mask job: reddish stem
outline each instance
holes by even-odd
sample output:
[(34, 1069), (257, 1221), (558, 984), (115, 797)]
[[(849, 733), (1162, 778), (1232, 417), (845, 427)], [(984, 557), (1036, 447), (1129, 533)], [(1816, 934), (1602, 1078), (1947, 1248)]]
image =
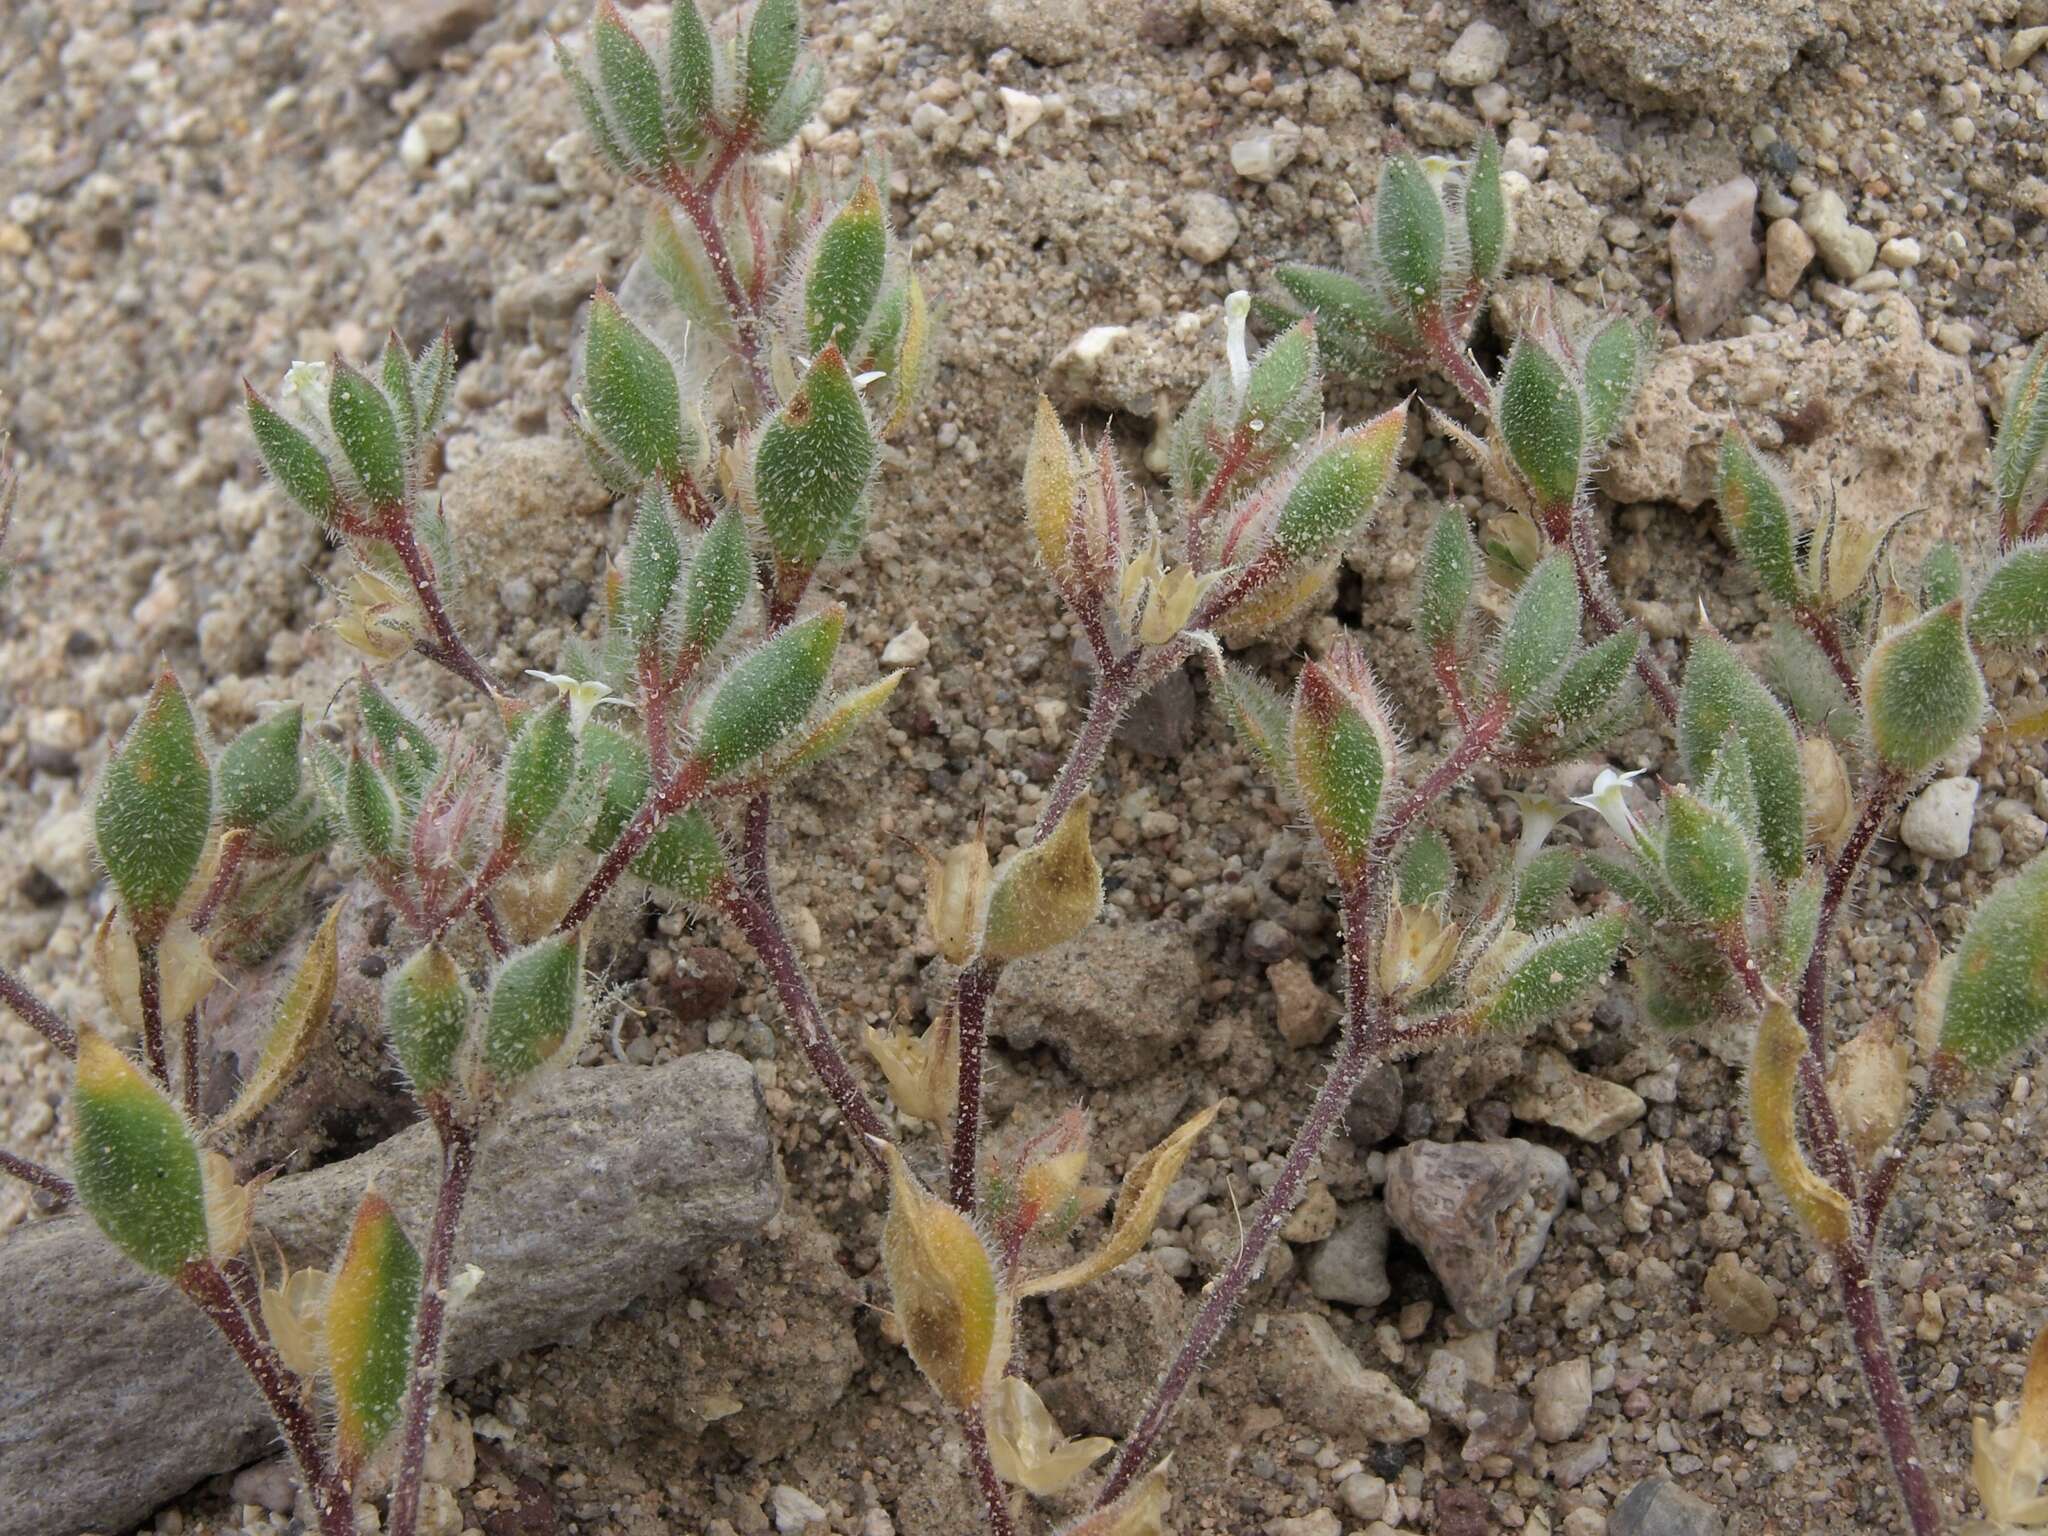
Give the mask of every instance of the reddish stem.
[(258, 1334), (239, 1303), (233, 1286), (212, 1259), (199, 1259), (185, 1266), (176, 1279), (180, 1288), (203, 1311), (225, 1337), (262, 1395), (299, 1468), (302, 1482), (310, 1495), (323, 1536), (354, 1536), (355, 1524), (351, 1499), (336, 1467), (325, 1454), (320, 1428), (299, 1380), (283, 1363), (272, 1346)]
[(1860, 703), (1860, 682), (1844, 651), (1839, 632), (1828, 616), (1809, 603), (1802, 603), (1794, 610), (1797, 620), (1820, 649), (1851, 701)]
[(457, 1121), (436, 1124), (442, 1135), (442, 1172), (429, 1244), (422, 1264), (421, 1297), (414, 1335), (414, 1347), (401, 1423), (400, 1456), (389, 1508), (389, 1536), (414, 1536), (417, 1524), (427, 1433), (438, 1392), (440, 1357), (447, 1302), (446, 1293), (454, 1246), (475, 1163), (475, 1132)]
[(188, 925), (195, 934), (203, 934), (211, 924), (224, 901), (231, 893), (237, 881), (250, 844), (250, 833), (243, 829), (230, 829), (222, 835), (219, 855), (214, 875), (206, 891), (188, 919)]
[(986, 1427), (979, 1407), (960, 1411), (958, 1418), (983, 1499), (990, 1529), (994, 1536), (1014, 1536), (1014, 1528), (1006, 1493), (996, 1472), (989, 1451)]
[(378, 509), (375, 534), (395, 547), (435, 639), (417, 643), (421, 653), (464, 678), (495, 701), (503, 697), (500, 685), (464, 643), (442, 601), (433, 565), (419, 543), (407, 507), (393, 503)]
[[(1568, 533), (1563, 542), (1572, 561), (1583, 604), (1604, 636), (1620, 632), (1624, 622), (1593, 536), (1590, 505), (1582, 499), (1568, 511)], [(1638, 648), (1634, 668), (1668, 720), (1677, 719), (1678, 702), (1676, 690), (1645, 644)]]
[(181, 1065), (180, 1078), (183, 1107), (187, 1116), (196, 1122), (200, 1112), (200, 1087), (199, 1066), (200, 1050), (199, 1013), (196, 1006), (188, 1011), (183, 1021), (181, 1033)]
[(1466, 349), (1452, 333), (1441, 308), (1432, 305), (1420, 318), (1423, 335), (1431, 357), (1445, 377), (1476, 410), (1490, 416), (1492, 409), (1492, 393), (1490, 384), (1472, 361)]
[(585, 922), (667, 817), (683, 810), (703, 794), (709, 779), (709, 768), (699, 760), (691, 760), (665, 787), (652, 794), (609, 850), (599, 868), (555, 928), (558, 933), (568, 933)]
[(1824, 1070), (1827, 1056), (1825, 1003), (1832, 941), (1841, 907), (1875, 837), (1907, 787), (1894, 775), (1882, 774), (1871, 783), (1862, 811), (1825, 877), (1814, 943), (1802, 978), (1797, 1013), (1808, 1034), (1809, 1051)]
[[(1235, 433), (1201, 499), (1186, 519), (1185, 554), (1190, 565), (1200, 567), (1201, 542), (1209, 521), (1220, 506), (1230, 486), (1250, 455), (1253, 444), (1252, 433), (1241, 426)], [(1227, 563), (1229, 552), (1227, 547), (1220, 558)]]
[(68, 1024), (21, 981), (4, 967), (0, 967), (0, 1002), (38, 1032), (56, 1049), (67, 1058), (75, 1058), (77, 1051), (76, 1034)]
[(665, 173), (662, 185), (688, 219), (697, 234), (725, 302), (732, 315), (734, 342), (762, 408), (771, 409), (778, 398), (763, 362), (756, 329), (757, 311), (740, 280), (714, 206), (717, 186), (744, 148), (745, 132), (731, 135), (701, 187), (692, 183), (680, 167), (672, 167)]
[(1461, 728), (1469, 729), (1471, 725), (1470, 707), (1465, 697), (1455, 642), (1447, 641), (1432, 648), (1432, 669), (1452, 708)]
[(997, 964), (979, 956), (968, 963), (957, 980), (954, 996), (959, 1057), (959, 1077), (950, 1168), (950, 1198), (956, 1209), (971, 1216), (977, 1210), (983, 1076), (988, 1009), (1000, 972)]
[(1832, 1248), (1841, 1300), (1892, 1469), (1915, 1536), (1938, 1536), (1942, 1529), (1942, 1513), (1918, 1450), (1915, 1422), (1894, 1362), (1867, 1256), (1854, 1240)]
[(138, 988), (146, 1061), (151, 1075), (159, 1086), (168, 1092), (171, 1086), (162, 1021), (161, 971), (157, 946), (152, 944), (138, 944)]
[(512, 947), (499, 913), (487, 896), (477, 902), (477, 911), (480, 925), (495, 957), (503, 959), (509, 955)]
[(61, 1205), (70, 1203), (75, 1197), (75, 1190), (71, 1183), (46, 1166), (0, 1148), (0, 1171), (49, 1194)]

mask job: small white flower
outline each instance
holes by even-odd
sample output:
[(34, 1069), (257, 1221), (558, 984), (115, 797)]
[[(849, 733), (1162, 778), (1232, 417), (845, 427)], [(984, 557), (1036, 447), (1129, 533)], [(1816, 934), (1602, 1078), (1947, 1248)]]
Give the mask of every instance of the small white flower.
[(1225, 299), (1226, 343), (1234, 400), (1241, 409), (1247, 393), (1250, 379), (1250, 368), (1246, 337), (1246, 327), (1251, 305), (1250, 294), (1238, 289)]
[(1646, 770), (1634, 770), (1619, 774), (1610, 768), (1603, 768), (1597, 776), (1589, 794), (1573, 798), (1573, 803), (1594, 810), (1623, 841), (1633, 847), (1640, 845), (1644, 835), (1642, 827), (1625, 803), (1624, 790)]
[(872, 370), (856, 375), (853, 380), (854, 387), (858, 390), (865, 390), (869, 385), (888, 377), (887, 371)]
[(1541, 850), (1550, 834), (1569, 811), (1568, 807), (1547, 796), (1532, 792), (1510, 792), (1509, 796), (1518, 806), (1521, 818), (1521, 830), (1514, 862), (1518, 868), (1526, 865)]
[(318, 421), (325, 413), (329, 385), (327, 365), (318, 361), (294, 360), (283, 379), (279, 391), (282, 400), (294, 403), (311, 419)]
[(535, 677), (556, 688), (560, 696), (568, 702), (572, 733), (579, 738), (595, 710), (602, 705), (617, 705), (632, 708), (631, 700), (612, 696), (610, 685), (597, 681), (579, 679), (569, 675), (551, 673), (529, 668), (526, 675)]

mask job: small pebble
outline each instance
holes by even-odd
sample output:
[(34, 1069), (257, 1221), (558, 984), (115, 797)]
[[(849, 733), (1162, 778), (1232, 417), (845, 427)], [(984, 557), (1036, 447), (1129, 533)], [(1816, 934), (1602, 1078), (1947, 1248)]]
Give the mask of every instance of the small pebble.
[(1919, 265), (1923, 259), (1922, 247), (1917, 240), (1909, 237), (1895, 237), (1884, 242), (1878, 251), (1879, 259), (1888, 267), (1898, 270), (1910, 269)]
[(1467, 26), (1440, 62), (1438, 72), (1444, 84), (1456, 88), (1474, 88), (1493, 81), (1507, 62), (1510, 43), (1505, 33), (1489, 22), (1479, 19)]
[(1937, 779), (1910, 802), (1900, 821), (1900, 837), (1910, 849), (1929, 858), (1949, 860), (1963, 858), (1970, 850), (1971, 830), (1980, 789), (1979, 782), (1966, 776)]
[(1005, 112), (1005, 132), (1012, 143), (1017, 142), (1043, 118), (1046, 109), (1042, 97), (1004, 86), (998, 93)]
[(880, 660), (884, 667), (914, 667), (922, 664), (930, 653), (931, 640), (914, 621), (910, 626), (893, 637), (883, 651)]
[(1282, 117), (1272, 128), (1234, 140), (1229, 147), (1232, 168), (1239, 177), (1256, 182), (1271, 182), (1297, 158), (1302, 144), (1302, 131), (1288, 119)]

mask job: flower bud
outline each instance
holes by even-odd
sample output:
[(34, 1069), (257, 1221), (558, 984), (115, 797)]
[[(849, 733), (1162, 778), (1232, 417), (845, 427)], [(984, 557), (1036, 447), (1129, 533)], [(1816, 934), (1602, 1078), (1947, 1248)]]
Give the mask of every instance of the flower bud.
[(458, 1056), (467, 1041), (476, 1003), (475, 994), (452, 957), (438, 943), (421, 950), (392, 975), (385, 992), (385, 1034), (415, 1094), (421, 1097), (446, 1092), (456, 1079)]
[(937, 856), (920, 849), (926, 868), (926, 914), (939, 952), (950, 964), (961, 965), (976, 951), (980, 937), (981, 923), (990, 880), (990, 862), (984, 841), (985, 831)]
[(330, 521), (340, 502), (331, 467), (313, 441), (276, 410), (245, 382), (245, 402), (253, 435), (266, 467), (291, 499), (323, 525)]

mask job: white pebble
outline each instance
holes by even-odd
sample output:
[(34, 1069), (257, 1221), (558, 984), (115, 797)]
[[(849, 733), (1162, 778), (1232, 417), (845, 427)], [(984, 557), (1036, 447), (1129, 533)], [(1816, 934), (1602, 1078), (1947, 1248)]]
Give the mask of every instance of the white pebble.
[(1897, 237), (1884, 241), (1879, 250), (1879, 258), (1886, 266), (1899, 270), (1915, 267), (1923, 260), (1923, 250), (1918, 240), (1910, 237)]
[(1980, 787), (1977, 781), (1966, 776), (1938, 779), (1916, 796), (1901, 818), (1900, 835), (1908, 847), (1928, 858), (1951, 860), (1963, 857), (1969, 851), (1971, 830)]
[(1007, 136), (1013, 144), (1041, 120), (1046, 109), (1041, 97), (1004, 86), (998, 93), (1005, 112)]
[(886, 667), (915, 667), (925, 660), (931, 650), (931, 640), (914, 620), (911, 625), (892, 638), (883, 651), (880, 662)]

